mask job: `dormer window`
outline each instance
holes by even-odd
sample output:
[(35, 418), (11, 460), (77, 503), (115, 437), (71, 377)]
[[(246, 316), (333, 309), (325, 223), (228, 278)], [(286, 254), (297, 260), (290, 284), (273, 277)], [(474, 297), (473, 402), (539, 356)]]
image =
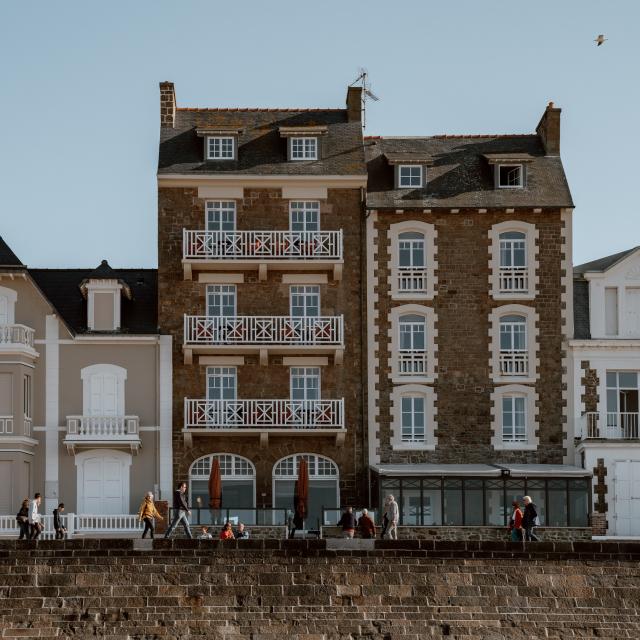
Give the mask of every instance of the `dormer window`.
[(523, 175), (524, 177), (523, 165), (520, 164), (514, 165), (499, 164), (498, 167), (498, 184), (499, 188), (522, 188), (524, 185)]
[(318, 139), (315, 137), (290, 137), (290, 156), (291, 160), (317, 160), (318, 156)]
[(209, 136), (207, 139), (207, 160), (233, 160), (235, 157), (235, 139), (231, 136)]
[(103, 260), (100, 266), (89, 274), (80, 284), (80, 290), (87, 300), (87, 326), (90, 331), (119, 331), (121, 327), (121, 298), (123, 294), (128, 300), (132, 297), (130, 288), (109, 265), (107, 261)]
[(423, 167), (419, 165), (399, 165), (398, 170), (398, 188), (421, 188), (423, 185)]

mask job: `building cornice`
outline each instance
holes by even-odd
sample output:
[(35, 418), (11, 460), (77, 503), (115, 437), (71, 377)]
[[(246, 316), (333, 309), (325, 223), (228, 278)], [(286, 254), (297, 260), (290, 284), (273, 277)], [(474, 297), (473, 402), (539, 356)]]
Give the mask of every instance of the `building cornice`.
[(211, 185), (220, 186), (230, 186), (257, 187), (269, 185), (278, 186), (294, 185), (298, 187), (305, 186), (314, 186), (321, 185), (327, 188), (359, 188), (367, 186), (367, 175), (323, 175), (319, 176), (278, 174), (274, 175), (262, 175), (240, 174), (227, 175), (215, 174), (189, 175), (177, 174), (158, 174), (157, 178), (159, 187), (194, 187)]
[(592, 339), (588, 340), (569, 340), (569, 346), (575, 350), (582, 349), (586, 350), (593, 349), (608, 349), (613, 350), (640, 349), (640, 339)]

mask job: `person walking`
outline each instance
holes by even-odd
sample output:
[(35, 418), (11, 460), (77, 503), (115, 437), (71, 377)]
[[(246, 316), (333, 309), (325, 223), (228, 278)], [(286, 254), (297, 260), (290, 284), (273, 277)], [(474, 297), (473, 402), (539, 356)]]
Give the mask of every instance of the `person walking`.
[(522, 524), (523, 514), (518, 501), (513, 501), (512, 504), (513, 510), (509, 526), (511, 541), (516, 542), (522, 541), (523, 537)]
[(529, 496), (524, 496), (523, 501), (525, 505), (522, 521), (522, 526), (524, 530), (524, 536), (526, 541), (540, 541), (540, 539), (534, 532), (534, 528), (540, 524), (539, 516), (538, 514), (536, 505), (534, 504)]
[(189, 539), (193, 538), (189, 525), (188, 517), (191, 513), (188, 504), (186, 493), (187, 486), (185, 482), (181, 482), (174, 493), (173, 504), (174, 513), (172, 522), (165, 534), (165, 539), (169, 538), (179, 522), (181, 523), (185, 531), (185, 533)]
[(28, 518), (30, 535), (29, 539), (34, 540), (38, 538), (44, 527), (41, 521), (41, 516), (38, 510), (42, 500), (40, 493), (35, 493), (34, 498), (29, 505), (29, 514)]
[(62, 516), (65, 508), (64, 503), (59, 503), (58, 507), (53, 510), (53, 524), (55, 532), (55, 540), (64, 539), (67, 533), (67, 528), (63, 525), (62, 520)]
[(363, 508), (361, 516), (358, 521), (358, 527), (361, 538), (368, 539), (375, 538), (376, 534), (376, 530), (375, 525), (372, 519), (368, 514), (368, 510)]
[(20, 533), (19, 538), (21, 541), (22, 539), (29, 540), (30, 538), (29, 515), (29, 500), (28, 498), (22, 501), (22, 505), (20, 509), (16, 515), (16, 520), (18, 524)]
[(149, 491), (146, 494), (140, 506), (138, 513), (139, 521), (144, 523), (144, 529), (142, 535), (143, 540), (146, 536), (147, 532), (151, 533), (149, 538), (154, 539), (155, 523), (155, 519), (163, 520), (155, 505), (153, 492)]
[(387, 532), (389, 539), (398, 540), (397, 528), (399, 517), (399, 507), (393, 495), (388, 495), (386, 502), (386, 511), (389, 523), (388, 525)]
[(292, 525), (289, 535), (289, 539), (293, 539), (297, 530), (304, 530), (304, 518), (297, 508), (293, 514)]
[(338, 524), (338, 525), (342, 527), (342, 532), (343, 538), (350, 539), (354, 537), (356, 526), (356, 521), (355, 517), (353, 513), (353, 508), (349, 506), (345, 510)]

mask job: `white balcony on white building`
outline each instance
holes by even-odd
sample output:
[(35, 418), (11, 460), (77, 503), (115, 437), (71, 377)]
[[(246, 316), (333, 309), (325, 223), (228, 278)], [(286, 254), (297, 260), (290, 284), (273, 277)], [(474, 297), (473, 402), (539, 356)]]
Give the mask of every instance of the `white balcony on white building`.
[(183, 346), (185, 363), (190, 364), (193, 360), (193, 354), (201, 355), (220, 354), (259, 354), (261, 364), (267, 364), (269, 354), (333, 355), (336, 363), (341, 364), (344, 348), (344, 327), (343, 316), (184, 316), (184, 342)]
[(345, 434), (344, 399), (295, 400), (285, 399), (247, 399), (225, 400), (185, 399), (183, 432), (186, 444), (191, 447), (193, 435), (219, 436), (244, 435), (259, 436), (261, 446), (267, 446), (269, 435), (292, 436), (315, 435), (327, 435), (335, 438), (337, 445), (344, 443)]
[(639, 418), (640, 414), (637, 412), (609, 412), (605, 413), (593, 412), (586, 412), (579, 419), (578, 437), (582, 440), (596, 439), (603, 440), (636, 440), (640, 438), (639, 425)]
[(139, 417), (130, 415), (116, 416), (67, 415), (66, 424), (67, 433), (64, 442), (69, 452), (73, 453), (80, 448), (97, 448), (101, 447), (118, 448), (127, 448), (136, 454), (141, 446), (141, 440), (139, 434)]
[(26, 355), (34, 359), (38, 357), (38, 354), (34, 347), (35, 330), (29, 327), (21, 324), (0, 324), (0, 355), (12, 355), (19, 354)]
[(184, 229), (183, 234), (183, 267), (185, 280), (192, 280), (194, 271), (247, 270), (258, 270), (260, 280), (266, 280), (268, 269), (283, 271), (332, 271), (334, 280), (341, 280), (343, 261), (343, 230), (331, 231), (218, 231), (190, 230)]

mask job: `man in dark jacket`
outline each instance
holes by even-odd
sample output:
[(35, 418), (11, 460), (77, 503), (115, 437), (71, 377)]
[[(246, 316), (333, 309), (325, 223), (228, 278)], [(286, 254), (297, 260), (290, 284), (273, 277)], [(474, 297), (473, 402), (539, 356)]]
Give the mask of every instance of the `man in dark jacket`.
[(353, 538), (354, 536), (356, 525), (356, 520), (353, 511), (353, 507), (347, 507), (340, 520), (338, 524), (342, 527), (342, 533), (344, 538)]
[(173, 519), (171, 524), (167, 530), (164, 537), (169, 538), (174, 530), (178, 523), (181, 523), (188, 538), (193, 538), (189, 524), (188, 517), (191, 513), (188, 505), (186, 493), (187, 486), (186, 483), (182, 482), (174, 493), (173, 504)]
[(524, 531), (524, 539), (527, 541), (540, 541), (540, 539), (534, 532), (534, 527), (539, 525), (539, 519), (536, 506), (529, 496), (524, 496), (523, 500), (525, 507), (522, 519), (522, 527)]
[(62, 517), (64, 510), (64, 503), (60, 503), (57, 508), (53, 510), (53, 524), (55, 532), (55, 540), (64, 539), (67, 533), (67, 529), (64, 525), (62, 521)]

